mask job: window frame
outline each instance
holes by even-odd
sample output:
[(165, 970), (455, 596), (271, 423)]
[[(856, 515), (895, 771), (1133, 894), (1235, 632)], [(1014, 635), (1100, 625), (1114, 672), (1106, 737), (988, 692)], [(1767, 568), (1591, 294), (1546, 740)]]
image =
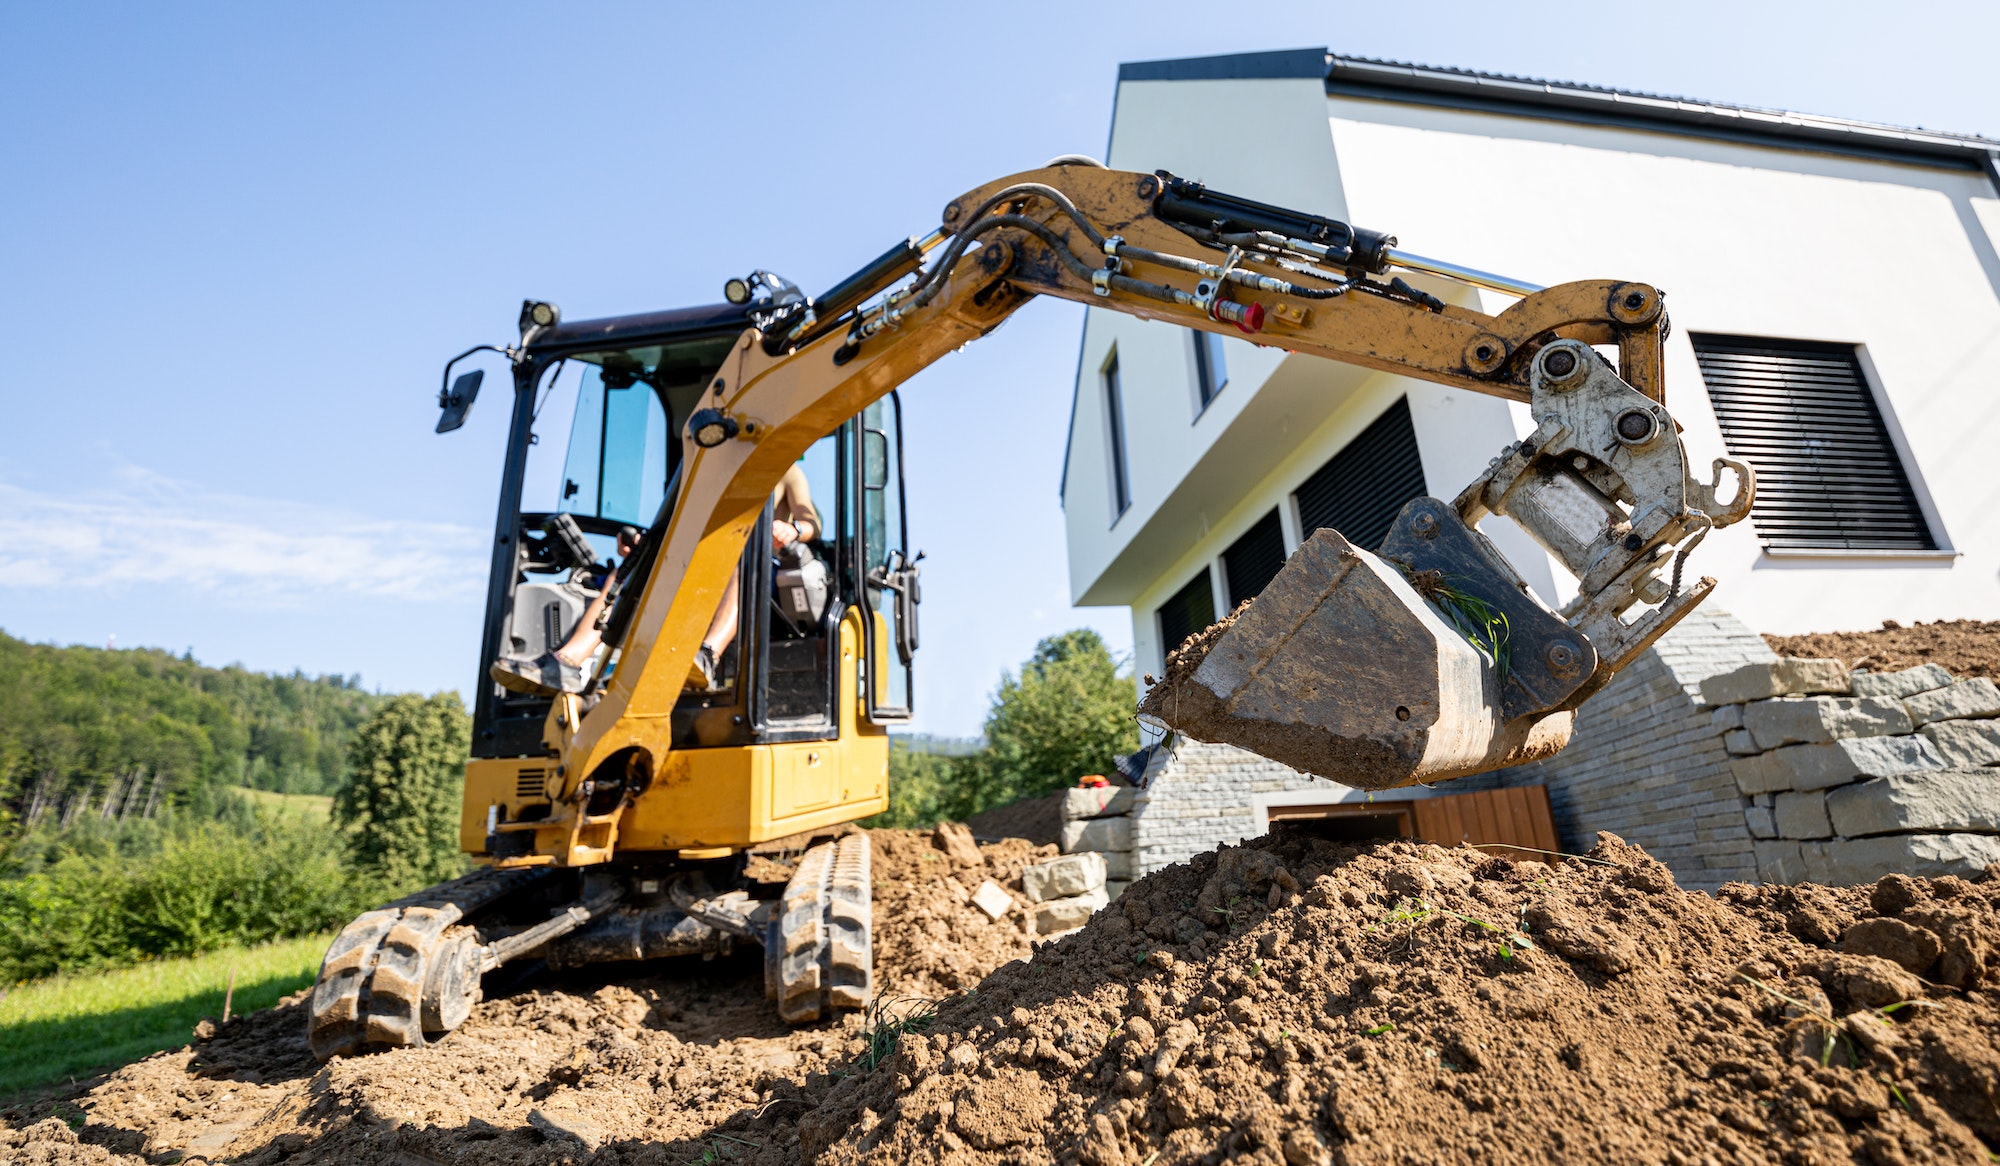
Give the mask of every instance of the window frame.
[[(1226, 353), (1220, 348), (1226, 337), (1200, 329), (1191, 329), (1187, 330), (1191, 338), (1194, 399), (1195, 408), (1193, 420), (1197, 422), (1230, 383)], [(1221, 379), (1217, 381), (1214, 359), (1221, 357)]]
[(1844, 356), (1851, 362), (1860, 396), (1872, 410), (1881, 435), (1880, 455), (1896, 471), (1908, 496), (1911, 515), (1931, 547), (1775, 546), (1761, 523), (1754, 503), (1750, 516), (1761, 554), (1772, 559), (1881, 559), (1952, 560), (1960, 555), (1953, 546), (1865, 343), (1712, 331), (1689, 331), (1689, 344), (1719, 436), (1731, 455), (1749, 461), (1762, 477), (1770, 474), (1750, 455), (1739, 452), (1701, 361), (1704, 342), (1713, 342), (1715, 348), (1762, 346), (1781, 352), (1788, 349), (1799, 355)]
[(1111, 505), (1111, 525), (1115, 526), (1132, 505), (1128, 436), (1123, 407), (1122, 373), (1117, 347), (1114, 343), (1099, 370), (1100, 397), (1104, 414), (1109, 494)]

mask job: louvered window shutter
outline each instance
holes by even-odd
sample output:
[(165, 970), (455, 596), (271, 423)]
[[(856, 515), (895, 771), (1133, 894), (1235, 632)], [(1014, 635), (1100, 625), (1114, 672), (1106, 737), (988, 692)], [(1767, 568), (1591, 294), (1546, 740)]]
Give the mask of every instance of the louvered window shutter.
[(1216, 619), (1213, 592), (1208, 571), (1205, 567), (1156, 611), (1160, 626), (1163, 658), (1177, 648), (1190, 636), (1209, 627)]
[(1231, 608), (1257, 596), (1284, 565), (1286, 557), (1279, 514), (1274, 509), (1223, 552), (1223, 562), (1228, 591), (1227, 603)]
[(1752, 521), (1767, 547), (1774, 550), (1936, 550), (1936, 545), (1852, 346), (1800, 341), (1694, 334), (1690, 338), (1729, 451), (1753, 464), (1758, 477)]
[(1303, 538), (1322, 527), (1333, 527), (1352, 544), (1372, 551), (1380, 546), (1404, 504), (1427, 493), (1408, 400), (1401, 398), (1295, 490)]

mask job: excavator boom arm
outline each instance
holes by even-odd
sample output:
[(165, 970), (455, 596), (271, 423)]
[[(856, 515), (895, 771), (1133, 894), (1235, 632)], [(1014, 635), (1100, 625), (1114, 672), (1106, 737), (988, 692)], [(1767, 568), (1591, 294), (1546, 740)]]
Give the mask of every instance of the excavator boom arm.
[[(987, 333), (1040, 294), (1529, 403), (1538, 426), (1452, 503), (1405, 516), (1426, 544), (1453, 545), (1451, 556), (1427, 568), (1422, 545), (1383, 576), (1400, 604), (1458, 618), (1447, 597), (1480, 587), (1487, 610), (1510, 607), (1509, 644), (1470, 636), (1487, 672), (1462, 711), (1396, 705), (1430, 742), (1392, 747), (1409, 763), (1373, 785), (1432, 779), (1530, 755), (1534, 724), (1579, 703), (1704, 596), (1712, 580), (1682, 587), (1676, 548), (1746, 514), (1753, 486), (1746, 466), (1728, 506), (1707, 486), (1690, 477), (1660, 383), (1664, 298), (1646, 283), (1588, 280), (1545, 289), (1403, 255), (1392, 237), (1210, 191), (1181, 179), (1071, 163), (1013, 176), (963, 194), (943, 208), (941, 230), (893, 249), (819, 302), (776, 304), (733, 347), (688, 427), (677, 495), (645, 577), (629, 586), (618, 667), (594, 708), (565, 697), (550, 714), (547, 740), (564, 756), (569, 798), (602, 759), (641, 738), (659, 743), (695, 651), (773, 486), (810, 444), (947, 353)], [(1560, 614), (1542, 607), (1473, 526), (1488, 513), (1512, 517), (1582, 580), (1583, 594)], [(1522, 298), (1496, 315), (1449, 303), (1386, 273), (1406, 259), (1408, 269), (1447, 270)], [(1461, 716), (1516, 726), (1439, 762), (1437, 717)], [(1298, 601), (1324, 616), (1332, 589)], [(1597, 355), (1594, 345), (1617, 346), (1617, 370)], [(1172, 723), (1172, 711), (1149, 697), (1148, 710)], [(1623, 615), (1641, 603), (1657, 606), (1630, 623)], [(1519, 648), (1532, 636), (1535, 663), (1525, 665)], [(1249, 671), (1276, 679), (1269, 658)], [(1450, 537), (1421, 536), (1444, 521)], [(1333, 758), (1339, 751), (1278, 759)]]

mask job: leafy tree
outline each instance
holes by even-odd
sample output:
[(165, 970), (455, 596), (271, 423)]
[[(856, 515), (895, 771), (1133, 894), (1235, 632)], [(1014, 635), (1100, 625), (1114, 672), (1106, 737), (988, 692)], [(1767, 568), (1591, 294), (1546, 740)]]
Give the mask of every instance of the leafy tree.
[(1018, 677), (1004, 673), (985, 723), (988, 747), (979, 776), (981, 809), (1066, 788), (1085, 775), (1111, 773), (1115, 756), (1137, 748), (1136, 687), (1130, 672), (1122, 672), (1097, 631), (1077, 629), (1041, 640)]
[(454, 877), (465, 870), (458, 840), (463, 768), (469, 750), (470, 722), (457, 693), (447, 692), (425, 698), (410, 694), (393, 698), (356, 733), (348, 752), (349, 779), (334, 799), (335, 822), (350, 831), (350, 853), (356, 864), (394, 887), (416, 887)]
[(1123, 672), (1096, 631), (1077, 629), (1041, 640), (1017, 676), (1004, 672), (985, 721), (986, 746), (970, 753), (951, 754), (913, 748), (907, 740), (892, 741), (889, 759), (890, 809), (864, 823), (876, 827), (926, 828), (941, 820), (963, 819), (981, 811), (1065, 788), (1084, 775), (1110, 773), (1116, 756), (1136, 749), (1136, 687), (1130, 672)]

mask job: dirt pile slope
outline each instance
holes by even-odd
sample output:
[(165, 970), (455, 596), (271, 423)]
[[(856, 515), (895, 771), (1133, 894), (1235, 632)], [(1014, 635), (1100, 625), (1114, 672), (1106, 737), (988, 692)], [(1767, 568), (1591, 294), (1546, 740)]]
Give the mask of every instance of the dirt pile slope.
[(1765, 635), (1765, 639), (1779, 655), (1841, 659), (1851, 667), (1864, 667), (1874, 671), (1892, 671), (1929, 663), (1941, 664), (1957, 678), (1986, 677), (2000, 680), (2000, 621), (1953, 620), (1904, 626), (1888, 620), (1881, 629), (1858, 632), (1815, 633), (1793, 636)]
[(875, 1070), (841, 1079), (799, 1125), (807, 1161), (1077, 1162), (1092, 1166), (1248, 1161), (1286, 1164), (1492, 1161), (1793, 1162), (1978, 1162), (2000, 1143), (2000, 882), (1890, 878), (1873, 889), (1728, 887), (1718, 899), (1677, 890), (1666, 867), (1607, 835), (1589, 857), (1552, 868), (1396, 841), (1359, 848), (1293, 836), (1211, 854), (1143, 880), (1086, 928), (945, 1005), (930, 1031), (909, 1033)]
[[(789, 1122), (813, 1106), (802, 1085), (846, 1064), (864, 1043), (862, 1019), (789, 1030), (762, 996), (762, 950), (752, 948), (727, 959), (593, 969), (589, 974), (539, 978), (507, 995), (498, 983), (462, 1028), (434, 1046), (316, 1064), (305, 1047), (303, 993), (273, 1010), (234, 1020), (206, 1041), (125, 1067), (69, 1096), (0, 1114), (0, 1162), (166, 1162), (175, 1156), (249, 1163), (340, 1161), (345, 1166), (581, 1161), (689, 1162), (763, 1149), (796, 1158)], [(941, 997), (970, 987), (996, 967), (1031, 951), (1016, 914), (994, 922), (966, 900), (986, 877), (1011, 888), (1022, 866), (1046, 855), (1019, 839), (981, 847), (978, 865), (944, 854), (928, 832), (874, 831), (877, 980), (882, 995)], [(763, 1121), (754, 1137), (725, 1131)]]

